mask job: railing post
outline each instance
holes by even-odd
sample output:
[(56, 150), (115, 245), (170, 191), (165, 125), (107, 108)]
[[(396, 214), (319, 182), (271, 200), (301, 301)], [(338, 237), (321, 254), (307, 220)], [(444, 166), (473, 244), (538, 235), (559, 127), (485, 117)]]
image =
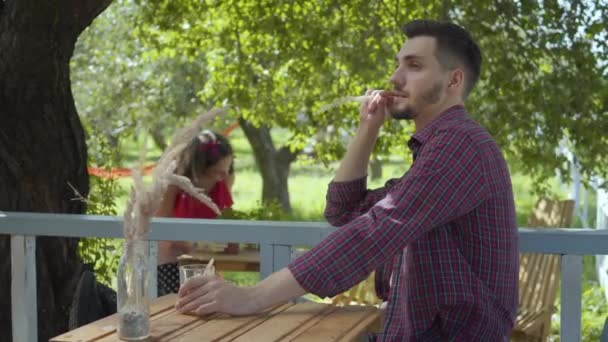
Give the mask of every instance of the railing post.
[(561, 298), (560, 337), (561, 341), (566, 341), (570, 342), (581, 341), (581, 324), (582, 318), (581, 313), (582, 291), (582, 256), (578, 255), (563, 255), (561, 259)]
[(11, 278), (12, 314), (12, 331), (13, 341), (38, 342), (37, 313), (36, 269), (36, 241), (34, 236), (13, 235), (11, 238), (11, 263), (12, 267)]
[(292, 251), (290, 245), (274, 245), (273, 272), (275, 272), (287, 266), (291, 260), (291, 255)]
[(281, 245), (261, 244), (260, 247), (260, 279), (264, 279), (272, 273), (279, 270), (284, 267), (290, 262), (291, 258), (291, 245)]

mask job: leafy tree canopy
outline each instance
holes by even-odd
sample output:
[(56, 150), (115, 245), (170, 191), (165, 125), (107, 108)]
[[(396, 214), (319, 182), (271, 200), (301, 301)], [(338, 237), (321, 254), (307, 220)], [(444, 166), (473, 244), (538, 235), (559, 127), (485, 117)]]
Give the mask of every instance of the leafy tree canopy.
[[(148, 60), (140, 63), (188, 63), (180, 69), (183, 77), (158, 85), (150, 82), (150, 91), (164, 89), (183, 101), (192, 91), (198, 95), (198, 106), (228, 105), (234, 113), (254, 123), (289, 129), (293, 135), (288, 143), (295, 150), (313, 142), (318, 156), (324, 161), (338, 159), (344, 151), (343, 136), (349, 135), (356, 123), (356, 106), (340, 106), (325, 112), (318, 111), (323, 106), (345, 96), (362, 94), (366, 88), (387, 87), (395, 54), (405, 38), (400, 28), (403, 23), (416, 18), (449, 19), (464, 26), (475, 36), (484, 54), (484, 64), (480, 82), (469, 99), (468, 107), (472, 115), (492, 133), (504, 150), (511, 163), (541, 180), (553, 175), (557, 168), (567, 175), (569, 166), (555, 151), (564, 137), (577, 157), (586, 181), (593, 175), (607, 176), (607, 148), (608, 50), (606, 46), (608, 5), (603, 1), (539, 2), (481, 1), (420, 3), (415, 1), (351, 1), (345, 3), (323, 0), (308, 1), (192, 0), (162, 0), (139, 3), (136, 28), (129, 38)], [(391, 122), (383, 134), (377, 153), (396, 152), (407, 155), (402, 146), (413, 128), (408, 124)], [(172, 111), (155, 109), (152, 116)], [(160, 103), (171, 96), (162, 94)], [(161, 75), (151, 74), (157, 83)]]

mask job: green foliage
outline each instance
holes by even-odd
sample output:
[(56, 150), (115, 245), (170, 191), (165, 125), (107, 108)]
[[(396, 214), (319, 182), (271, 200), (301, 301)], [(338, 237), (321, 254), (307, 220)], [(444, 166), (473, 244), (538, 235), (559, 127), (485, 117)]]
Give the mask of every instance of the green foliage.
[(260, 220), (269, 221), (292, 221), (294, 218), (285, 212), (278, 201), (274, 201), (264, 204), (258, 201), (257, 206), (249, 210), (237, 210), (229, 208), (224, 211), (220, 217), (220, 219), (247, 220), (256, 221)]
[(604, 291), (597, 282), (586, 282), (584, 286), (582, 297), (582, 306), (584, 309), (582, 313), (582, 334), (584, 341), (599, 341), (601, 336), (605, 321), (608, 316), (608, 306)]
[[(307, 145), (313, 146), (322, 161), (334, 160), (344, 153), (342, 137), (356, 125), (356, 115), (352, 115), (354, 107), (339, 107), (323, 113), (318, 112), (321, 106), (345, 95), (360, 94), (368, 87), (381, 87), (386, 85), (386, 65), (391, 65), (396, 46), (401, 42), (397, 23), (403, 21), (404, 16), (397, 6), (387, 8), (380, 2), (357, 1), (347, 6), (328, 1), (283, 2), (277, 1), (251, 2), (235, 1), (189, 1), (142, 3), (144, 22), (139, 32), (142, 39), (159, 50), (159, 56), (173, 49), (203, 61), (209, 76), (198, 95), (204, 103), (227, 104), (234, 114), (241, 116), (255, 124), (263, 123), (273, 128), (280, 127), (288, 128), (293, 134), (287, 144), (294, 149), (301, 149)], [(193, 45), (198, 46), (197, 50), (188, 49)]]
[[(588, 281), (583, 283), (582, 304), (582, 342), (600, 341), (601, 336), (606, 318), (608, 318), (608, 304), (603, 290), (596, 281)], [(560, 341), (559, 335), (560, 325), (558, 321), (554, 321), (552, 325), (551, 334), (555, 336), (554, 341)], [(556, 304), (559, 312), (560, 307), (559, 302)]]
[(114, 147), (119, 140), (136, 139), (143, 133), (150, 132), (161, 144), (187, 121), (199, 114), (206, 105), (199, 101), (196, 94), (206, 79), (205, 69), (199, 60), (191, 58), (182, 54), (168, 53), (157, 56), (154, 50), (144, 44), (136, 35), (137, 24), (140, 19), (139, 10), (132, 0), (115, 0), (80, 36), (70, 63), (72, 87), (77, 108), (84, 126), (89, 130), (93, 128), (108, 136)]
[[(112, 280), (116, 272), (122, 248), (122, 240), (118, 239), (96, 238), (86, 238), (79, 241), (78, 251), (84, 262), (92, 266), (96, 274), (98, 280), (112, 287)], [(94, 215), (117, 216), (116, 201), (117, 198), (123, 191), (116, 179), (91, 176), (90, 179), (91, 183), (89, 195), (86, 200), (87, 204), (87, 214)], [(118, 165), (117, 154), (116, 150), (111, 147), (106, 136), (97, 131), (93, 131), (87, 138), (89, 151), (89, 165), (97, 166), (107, 171)]]
[(231, 282), (236, 285), (241, 286), (252, 286), (256, 284), (260, 281), (260, 276), (259, 272), (231, 272), (225, 271), (227, 272), (222, 272), (221, 276), (225, 279)]
[(608, 143), (605, 132), (608, 128), (607, 103), (604, 99), (608, 98), (607, 66), (608, 54), (605, 43), (605, 38), (608, 31), (608, 4), (602, 1), (576, 2), (491, 2), (474, 1), (455, 6), (452, 19), (463, 24), (473, 32), (478, 39), (484, 53), (485, 63), (480, 83), (469, 102), (476, 117), (496, 138), (505, 151), (512, 164), (536, 178), (535, 186), (536, 190), (546, 190), (544, 181), (557, 170), (568, 178), (570, 164), (566, 163), (565, 157), (556, 155), (555, 151), (562, 139), (566, 138), (582, 167), (584, 178), (588, 181), (594, 174), (606, 177), (606, 168), (601, 167), (607, 162), (605, 151)]
[[(115, 216), (117, 215), (115, 199), (118, 194), (123, 191), (115, 178), (104, 178), (92, 176), (90, 180), (91, 182), (91, 190), (87, 202), (87, 214)], [(93, 134), (89, 134), (87, 138), (89, 165), (96, 167), (108, 172), (115, 167), (119, 167), (118, 158), (118, 152), (110, 143), (107, 137), (102, 134), (98, 131), (93, 131)]]
[(608, 316), (608, 303), (606, 299), (605, 292), (597, 280), (596, 271), (595, 256), (588, 255), (583, 257), (583, 275), (582, 312), (582, 331), (583, 341), (598, 341), (603, 329), (604, 323)]
[[(115, 139), (125, 139), (147, 129), (161, 140), (203, 108), (228, 104), (233, 121), (239, 115), (251, 122), (289, 130), (289, 137), (284, 143), (294, 150), (313, 149), (311, 155), (326, 165), (344, 155), (346, 142), (357, 122), (356, 105), (342, 105), (326, 112), (319, 112), (320, 107), (346, 95), (359, 95), (367, 88), (387, 87), (395, 53), (404, 40), (399, 25), (415, 18), (448, 18), (468, 28), (478, 40), (484, 53), (484, 66), (480, 83), (469, 100), (469, 110), (495, 137), (514, 168), (534, 177), (533, 187), (539, 195), (549, 190), (546, 182), (559, 169), (567, 177), (570, 164), (554, 152), (563, 138), (567, 138), (582, 167), (585, 182), (594, 174), (608, 178), (608, 169), (600, 166), (606, 163), (608, 119), (605, 100), (608, 96), (608, 52), (604, 45), (607, 32), (608, 5), (604, 2), (540, 2), (530, 3), (479, 1), (462, 2), (366, 1), (359, 0), (345, 4), (327, 1), (246, 1), (184, 0), (144, 2), (137, 0), (116, 0), (79, 39), (72, 61), (72, 74), (74, 94), (85, 125), (98, 127)], [(409, 154), (403, 143), (412, 132), (412, 125), (392, 122), (387, 124), (375, 152), (380, 157), (395, 153), (404, 156)]]
[[(319, 159), (326, 162), (340, 158), (343, 153), (344, 137), (351, 134), (356, 124), (356, 106), (342, 106), (323, 113), (318, 111), (321, 106), (343, 96), (361, 94), (367, 87), (386, 87), (394, 55), (404, 39), (399, 27), (402, 23), (419, 17), (449, 19), (468, 28), (481, 44), (485, 62), (480, 83), (468, 102), (471, 112), (495, 137), (514, 166), (538, 179), (533, 184), (539, 194), (547, 191), (546, 182), (558, 168), (563, 175), (569, 175), (569, 164), (554, 152), (563, 138), (567, 138), (581, 165), (585, 181), (593, 175), (608, 176), (608, 169), (600, 167), (608, 161), (604, 151), (608, 146), (605, 133), (608, 129), (606, 102), (608, 95), (608, 52), (604, 45), (607, 31), (608, 5), (604, 2), (535, 2), (531, 3), (476, 1), (464, 2), (356, 1), (345, 4), (328, 1), (201, 1), (181, 0), (173, 1), (142, 2), (143, 22), (139, 34), (144, 41), (159, 49), (159, 56), (168, 51), (189, 54), (203, 61), (209, 77), (198, 95), (205, 103), (228, 103), (236, 113), (255, 123), (287, 128), (294, 134), (288, 144), (295, 148), (313, 145)], [(407, 136), (412, 127), (392, 123), (376, 153), (387, 155), (395, 145), (404, 154), (400, 138)]]

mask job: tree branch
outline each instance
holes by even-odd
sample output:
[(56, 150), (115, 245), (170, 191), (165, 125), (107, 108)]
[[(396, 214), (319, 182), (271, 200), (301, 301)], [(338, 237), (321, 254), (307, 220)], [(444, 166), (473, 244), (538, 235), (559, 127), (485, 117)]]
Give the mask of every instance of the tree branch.
[(269, 128), (263, 125), (256, 127), (249, 121), (240, 116), (238, 121), (253, 149), (260, 153), (254, 153), (260, 163), (264, 163), (269, 158), (274, 158), (276, 150), (271, 137)]
[(301, 150), (298, 150), (292, 151), (290, 147), (288, 146), (282, 146), (277, 152), (277, 159), (281, 160), (285, 160), (286, 162), (290, 163), (296, 160), (297, 156), (300, 154)]

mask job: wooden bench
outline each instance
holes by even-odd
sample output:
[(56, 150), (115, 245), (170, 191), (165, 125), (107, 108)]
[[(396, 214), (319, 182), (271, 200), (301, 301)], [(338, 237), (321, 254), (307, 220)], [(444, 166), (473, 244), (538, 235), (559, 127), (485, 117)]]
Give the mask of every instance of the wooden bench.
[[(349, 307), (341, 308), (330, 305), (311, 302), (297, 303), (288, 303), (274, 307), (261, 314), (238, 317), (214, 314), (204, 318), (176, 313), (173, 307), (176, 299), (175, 293), (153, 300), (151, 307), (151, 336), (147, 341), (161, 342), (166, 341), (286, 341), (313, 342), (336, 341), (358, 341), (369, 332), (379, 332), (380, 311), (372, 307)], [(102, 342), (119, 341), (116, 332), (117, 316), (113, 315), (53, 338), (50, 342)]]
[(218, 271), (234, 271), (241, 272), (243, 271), (260, 272), (260, 255), (258, 250), (245, 249), (236, 254), (229, 254), (221, 252), (209, 252), (199, 251), (195, 252), (190, 255), (186, 255), (178, 257), (178, 262), (180, 266), (182, 265), (196, 263), (207, 263), (213, 258), (215, 266)]
[[(520, 253), (519, 289), (519, 306), (516, 324), (511, 336), (511, 341), (545, 341), (550, 331), (551, 325), (551, 317), (556, 309), (554, 305), (559, 285), (561, 255), (544, 254)], [(537, 203), (528, 221), (528, 228), (568, 228), (572, 223), (575, 202), (571, 200), (557, 201), (546, 199), (541, 199)]]
[(375, 290), (375, 274), (373, 271), (366, 279), (348, 290), (332, 298), (332, 305), (380, 305), (382, 301), (381, 299), (377, 297)]

